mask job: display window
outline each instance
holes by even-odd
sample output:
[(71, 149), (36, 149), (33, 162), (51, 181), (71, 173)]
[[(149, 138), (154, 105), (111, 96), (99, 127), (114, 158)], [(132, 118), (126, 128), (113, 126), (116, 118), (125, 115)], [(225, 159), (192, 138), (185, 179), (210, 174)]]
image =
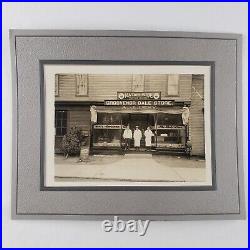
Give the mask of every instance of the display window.
[[(172, 149), (181, 149), (185, 148), (187, 138), (186, 138), (188, 126), (184, 126), (182, 122), (182, 117), (181, 113), (175, 114), (166, 113), (152, 114), (133, 114), (99, 113), (98, 116), (97, 123), (93, 127), (93, 147), (108, 147), (121, 148), (124, 142), (122, 135), (124, 131), (125, 127), (129, 125), (133, 134), (136, 126), (138, 126), (142, 133), (142, 137), (140, 147), (143, 148), (145, 147), (145, 138), (144, 133), (148, 126), (150, 127), (154, 135), (152, 138), (152, 147), (161, 148)], [(133, 138), (130, 143), (132, 148), (134, 144)]]
[(119, 114), (101, 113), (99, 114), (98, 115), (97, 122), (98, 123), (93, 126), (93, 147), (121, 147), (121, 133), (122, 129), (121, 120), (121, 115)]
[(157, 147), (164, 148), (183, 148), (185, 147), (186, 139), (186, 128), (182, 123), (182, 119), (181, 114), (158, 114), (157, 124), (157, 128), (156, 132), (157, 136)]
[(97, 120), (97, 124), (114, 125), (121, 125), (121, 114), (113, 113), (98, 113)]

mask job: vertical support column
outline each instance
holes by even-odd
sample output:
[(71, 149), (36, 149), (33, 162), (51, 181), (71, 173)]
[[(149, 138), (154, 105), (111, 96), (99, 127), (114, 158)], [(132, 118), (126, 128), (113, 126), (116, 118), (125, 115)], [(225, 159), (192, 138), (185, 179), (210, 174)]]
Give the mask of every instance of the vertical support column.
[(157, 149), (157, 129), (158, 117), (158, 113), (156, 113), (155, 117), (156, 115), (155, 124), (155, 143)]
[(120, 115), (121, 118), (120, 119), (121, 130), (120, 128), (120, 148), (122, 151), (122, 128), (123, 130), (122, 125), (123, 127), (122, 113)]
[(92, 151), (93, 147), (93, 124), (90, 120), (90, 132), (89, 145), (90, 153), (92, 153), (93, 149)]

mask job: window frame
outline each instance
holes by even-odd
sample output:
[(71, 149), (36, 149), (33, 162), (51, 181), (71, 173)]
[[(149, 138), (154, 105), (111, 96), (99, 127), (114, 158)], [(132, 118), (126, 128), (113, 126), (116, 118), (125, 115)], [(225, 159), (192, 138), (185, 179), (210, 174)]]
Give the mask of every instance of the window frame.
[[(55, 110), (55, 126), (54, 124), (55, 128), (55, 136), (59, 137), (63, 137), (66, 134), (67, 134), (68, 130), (68, 111), (66, 110)], [(58, 125), (57, 127), (57, 115), (56, 113), (58, 112), (62, 112), (66, 114), (66, 119), (64, 119), (64, 117), (60, 119), (60, 124), (61, 124), (60, 128)], [(66, 127), (62, 126), (62, 121), (65, 120), (66, 120)], [(60, 135), (59, 133), (58, 135), (57, 132), (58, 127), (61, 131)], [(63, 128), (64, 129), (66, 129), (66, 133), (65, 134), (62, 133)]]
[[(145, 74), (132, 74), (131, 92), (144, 92), (145, 90)], [(142, 77), (141, 81), (142, 80), (140, 83), (142, 85), (137, 85), (136, 83), (136, 79), (139, 77)], [(139, 86), (139, 90), (137, 89)], [(142, 91), (140, 90), (141, 88), (142, 90)]]
[[(89, 95), (89, 75), (87, 74), (75, 74), (75, 96), (78, 97), (88, 97)], [(78, 76), (80, 75), (86, 75), (86, 79), (87, 89), (86, 94), (79, 94), (78, 87)]]

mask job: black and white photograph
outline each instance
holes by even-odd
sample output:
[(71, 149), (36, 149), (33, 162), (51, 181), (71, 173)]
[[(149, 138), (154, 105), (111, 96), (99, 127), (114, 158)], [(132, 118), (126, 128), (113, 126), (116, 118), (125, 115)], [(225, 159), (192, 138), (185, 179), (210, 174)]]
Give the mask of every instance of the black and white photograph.
[(244, 248), (248, 246), (248, 43), (248, 3), (211, 2), (27, 2), (2, 2), (2, 9), (2, 106), (2, 158), (2, 232), (2, 248), (177, 248)]
[(47, 151), (48, 162), (46, 169), (46, 186), (103, 186), (116, 185), (177, 186), (212, 186), (212, 177), (210, 143), (211, 139), (210, 122), (210, 66), (144, 65), (57, 65), (44, 64), (44, 77), (47, 88), (47, 104), (46, 117), (48, 148), (53, 144), (53, 149)]

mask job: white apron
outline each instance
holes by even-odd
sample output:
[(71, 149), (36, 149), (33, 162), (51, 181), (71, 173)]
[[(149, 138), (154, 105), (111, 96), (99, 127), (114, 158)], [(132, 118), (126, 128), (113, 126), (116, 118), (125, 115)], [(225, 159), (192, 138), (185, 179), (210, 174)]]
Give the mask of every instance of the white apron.
[(142, 137), (142, 134), (140, 130), (135, 130), (134, 133), (134, 146), (136, 147), (140, 147), (140, 141)]
[(154, 136), (153, 132), (150, 130), (148, 131), (147, 129), (144, 134), (145, 136), (146, 147), (151, 147), (151, 140), (152, 136)]

